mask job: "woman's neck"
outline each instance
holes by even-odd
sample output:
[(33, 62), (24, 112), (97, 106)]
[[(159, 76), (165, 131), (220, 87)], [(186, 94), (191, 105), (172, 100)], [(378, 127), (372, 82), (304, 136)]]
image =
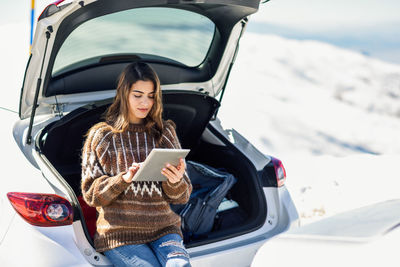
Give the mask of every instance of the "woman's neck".
[(129, 121), (130, 124), (139, 125), (143, 125), (144, 123), (144, 119), (138, 118), (130, 118)]

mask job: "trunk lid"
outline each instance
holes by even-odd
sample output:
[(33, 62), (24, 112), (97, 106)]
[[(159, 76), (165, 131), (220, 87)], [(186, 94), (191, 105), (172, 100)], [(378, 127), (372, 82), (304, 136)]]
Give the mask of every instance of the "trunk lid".
[(140, 0), (134, 1), (120, 0), (88, 0), (84, 1), (74, 1), (58, 6), (54, 4), (47, 7), (39, 18), (35, 33), (31, 56), (25, 74), (20, 102), (20, 119), (31, 118), (32, 125), (35, 115), (67, 112), (85, 104), (115, 96), (116, 81), (123, 67), (134, 60), (142, 60), (151, 64), (159, 74), (163, 90), (197, 90), (215, 97), (223, 90), (237, 51), (237, 45), (247, 21), (247, 17), (257, 11), (260, 2), (253, 0), (244, 1), (238, 0)]

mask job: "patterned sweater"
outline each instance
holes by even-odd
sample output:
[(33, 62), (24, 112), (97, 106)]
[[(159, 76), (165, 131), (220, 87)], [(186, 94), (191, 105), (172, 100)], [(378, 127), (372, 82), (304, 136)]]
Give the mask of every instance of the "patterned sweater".
[[(94, 237), (94, 243), (97, 251), (102, 252), (123, 245), (145, 243), (155, 240), (166, 234), (175, 233), (182, 235), (180, 228), (181, 224), (180, 216), (174, 213), (170, 208), (169, 204), (182, 204), (188, 201), (192, 188), (190, 181), (186, 174), (180, 182), (172, 184), (167, 181), (161, 182), (138, 182), (126, 183), (122, 177), (126, 172), (133, 162), (143, 162), (152, 149), (157, 146), (154, 137), (145, 132), (144, 126), (131, 124), (128, 131), (121, 133), (113, 133), (111, 126), (102, 121), (91, 128), (82, 150), (82, 182), (81, 186), (83, 197), (88, 205), (96, 207), (98, 213), (96, 233)], [(158, 147), (165, 148), (180, 148), (180, 144), (175, 131), (175, 124), (171, 121), (165, 121), (163, 135)]]

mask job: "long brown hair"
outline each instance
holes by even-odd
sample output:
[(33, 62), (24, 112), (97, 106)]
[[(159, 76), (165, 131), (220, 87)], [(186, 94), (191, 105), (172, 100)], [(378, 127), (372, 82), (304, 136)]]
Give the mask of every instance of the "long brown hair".
[(108, 109), (105, 117), (108, 124), (109, 124), (113, 127), (115, 132), (122, 132), (127, 130), (129, 126), (129, 106), (128, 99), (131, 88), (133, 84), (140, 80), (143, 81), (152, 81), (155, 90), (154, 95), (154, 103), (148, 115), (144, 120), (144, 125), (147, 132), (155, 135), (156, 139), (160, 139), (162, 134), (163, 127), (162, 118), (162, 113), (163, 109), (162, 104), (162, 98), (160, 85), (160, 81), (156, 73), (152, 67), (146, 63), (142, 62), (134, 62), (125, 67), (119, 77), (116, 91), (116, 95), (112, 104)]

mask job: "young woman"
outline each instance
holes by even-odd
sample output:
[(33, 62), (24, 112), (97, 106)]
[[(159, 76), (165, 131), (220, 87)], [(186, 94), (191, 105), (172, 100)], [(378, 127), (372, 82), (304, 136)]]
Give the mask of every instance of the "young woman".
[(180, 148), (180, 144), (175, 131), (175, 124), (171, 121), (163, 121), (160, 82), (155, 72), (148, 64), (137, 62), (127, 66), (121, 74), (118, 82), (116, 95), (112, 104), (107, 110), (105, 122), (98, 123), (89, 130), (82, 152), (82, 182), (81, 187), (84, 200), (90, 205), (97, 208), (98, 214), (96, 233), (94, 237), (94, 243), (97, 251), (103, 252), (115, 266), (190, 266), (188, 254), (183, 246), (180, 217), (171, 210), (169, 204), (182, 204), (188, 201), (192, 188), (190, 181), (185, 173), (186, 164), (182, 158), (178, 166), (166, 165), (161, 172), (168, 180), (163, 182), (132, 182), (133, 176), (140, 167), (139, 163), (144, 161), (153, 148)]

